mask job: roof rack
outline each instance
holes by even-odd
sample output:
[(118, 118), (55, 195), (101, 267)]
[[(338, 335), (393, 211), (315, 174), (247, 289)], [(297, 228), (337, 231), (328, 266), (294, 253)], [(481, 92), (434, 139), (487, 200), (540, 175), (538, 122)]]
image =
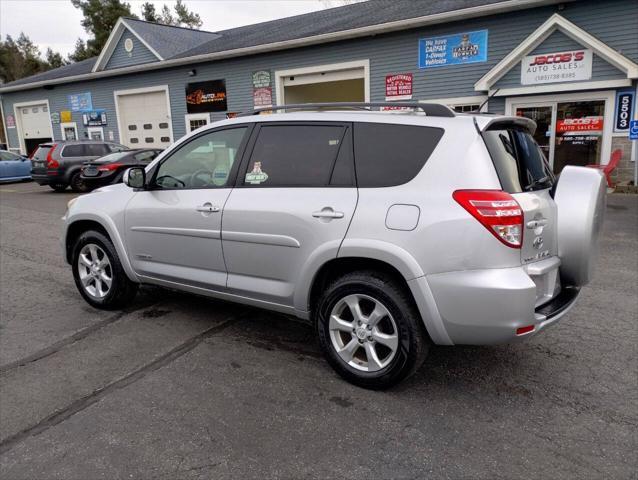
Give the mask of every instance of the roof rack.
[(448, 117), (456, 117), (455, 112), (445, 105), (434, 103), (404, 102), (332, 102), (328, 103), (289, 104), (256, 109), (252, 112), (244, 114), (241, 116), (253, 115), (257, 115), (263, 112), (268, 112), (284, 110), (310, 110), (339, 109), (368, 110), (372, 107), (405, 107), (420, 110), (427, 116)]

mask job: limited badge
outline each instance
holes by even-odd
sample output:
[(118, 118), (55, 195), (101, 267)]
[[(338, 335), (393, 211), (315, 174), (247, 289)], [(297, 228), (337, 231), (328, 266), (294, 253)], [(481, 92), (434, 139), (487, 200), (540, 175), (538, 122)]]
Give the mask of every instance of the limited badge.
[(260, 184), (264, 182), (268, 179), (268, 175), (262, 171), (261, 166), (261, 162), (255, 162), (252, 171), (246, 174), (245, 178), (245, 182), (251, 184)]

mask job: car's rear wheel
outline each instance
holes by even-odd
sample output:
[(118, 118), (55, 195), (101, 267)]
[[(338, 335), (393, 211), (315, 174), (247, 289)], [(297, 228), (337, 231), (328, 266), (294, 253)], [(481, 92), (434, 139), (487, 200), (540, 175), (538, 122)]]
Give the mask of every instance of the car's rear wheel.
[(75, 192), (79, 193), (83, 193), (88, 191), (89, 189), (86, 183), (82, 180), (80, 170), (72, 175), (70, 182), (71, 189)]
[(94, 307), (107, 310), (120, 308), (128, 304), (134, 298), (139, 285), (130, 280), (124, 271), (114, 246), (108, 237), (97, 231), (87, 231), (78, 238), (74, 247), (72, 264), (75, 283), (79, 291), (85, 300)]
[(63, 192), (66, 190), (67, 186), (66, 184), (61, 184), (57, 183), (59, 184), (51, 184), (48, 186), (56, 192)]
[(343, 378), (356, 385), (372, 389), (384, 389), (396, 384), (416, 371), (426, 357), (430, 342), (419, 314), (409, 293), (396, 281), (387, 275), (372, 271), (362, 271), (344, 275), (330, 284), (319, 299), (316, 319), (316, 326), (321, 347), (329, 363)]

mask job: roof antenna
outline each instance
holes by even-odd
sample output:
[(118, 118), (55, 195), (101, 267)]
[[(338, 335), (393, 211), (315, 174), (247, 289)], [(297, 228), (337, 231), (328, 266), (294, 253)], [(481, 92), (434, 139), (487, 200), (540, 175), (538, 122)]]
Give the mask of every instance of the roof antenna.
[(501, 90), (499, 89), (501, 88), (497, 89), (479, 106), (477, 113), (480, 113), (482, 109), (488, 102), (491, 99)]

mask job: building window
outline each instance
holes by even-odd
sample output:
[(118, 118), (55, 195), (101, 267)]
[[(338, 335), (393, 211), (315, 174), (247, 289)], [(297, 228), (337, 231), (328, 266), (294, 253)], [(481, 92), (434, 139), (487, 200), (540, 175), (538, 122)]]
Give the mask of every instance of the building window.
[(165, 123), (160, 123), (159, 126), (160, 129), (167, 129), (168, 127), (168, 123), (167, 123), (163, 122)]
[(129, 131), (133, 131), (137, 130), (137, 126), (135, 125), (128, 125), (128, 129)]
[(152, 129), (152, 124), (144, 124), (143, 127), (144, 129), (148, 130)]
[(478, 112), (480, 107), (480, 104), (464, 104), (460, 105), (450, 105), (450, 106), (455, 112), (460, 113)]
[(145, 140), (146, 143), (152, 143), (154, 142), (154, 138), (152, 137), (146, 137)]
[(135, 143), (139, 143), (139, 139), (134, 137), (132, 138), (130, 138), (130, 143), (137, 144)]
[(170, 138), (168, 137), (161, 137), (160, 141), (162, 142), (166, 142), (166, 143), (170, 142)]
[(204, 119), (198, 119), (194, 120), (190, 120), (189, 123), (190, 127), (190, 131), (193, 131), (203, 126), (207, 125), (207, 121)]

